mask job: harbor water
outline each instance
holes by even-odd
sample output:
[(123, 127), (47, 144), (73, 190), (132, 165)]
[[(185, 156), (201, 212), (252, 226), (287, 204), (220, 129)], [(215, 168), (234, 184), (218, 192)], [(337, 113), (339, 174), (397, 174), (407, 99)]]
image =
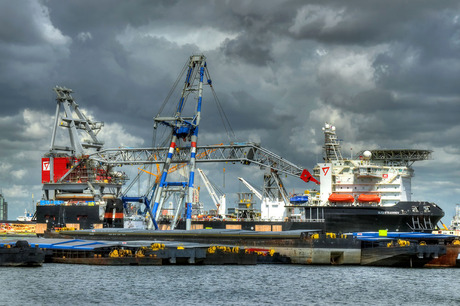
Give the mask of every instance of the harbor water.
[(343, 266), (269, 265), (243, 266), (100, 266), (53, 264), (45, 264), (37, 268), (0, 268), (0, 280), (2, 287), (0, 294), (0, 305), (88, 305), (92, 304), (109, 305), (247, 305), (378, 305), (460, 305), (460, 269), (416, 269)]

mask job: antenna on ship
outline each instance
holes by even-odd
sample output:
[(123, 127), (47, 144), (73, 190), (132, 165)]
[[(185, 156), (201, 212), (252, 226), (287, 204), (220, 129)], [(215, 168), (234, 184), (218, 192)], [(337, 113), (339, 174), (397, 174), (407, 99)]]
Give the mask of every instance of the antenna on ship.
[(329, 162), (332, 160), (343, 160), (340, 144), (337, 138), (336, 134), (336, 130), (335, 126), (325, 123), (325, 125), (322, 129), (324, 133), (325, 138), (324, 147), (323, 146), (324, 152), (324, 157), (325, 162)]

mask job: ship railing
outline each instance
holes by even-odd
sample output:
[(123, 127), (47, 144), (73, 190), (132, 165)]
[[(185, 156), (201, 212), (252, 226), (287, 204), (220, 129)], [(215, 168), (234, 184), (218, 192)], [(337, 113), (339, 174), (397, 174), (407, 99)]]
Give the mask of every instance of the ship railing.
[(357, 173), (358, 171), (357, 175), (361, 177), (381, 177), (381, 173), (377, 171), (374, 169), (358, 168)]
[(355, 206), (360, 207), (374, 207), (381, 206), (381, 204), (377, 202), (357, 202), (355, 205)]
[(297, 220), (292, 220), (295, 222), (313, 222), (324, 223), (325, 221), (325, 219), (313, 219), (307, 218), (309, 219)]

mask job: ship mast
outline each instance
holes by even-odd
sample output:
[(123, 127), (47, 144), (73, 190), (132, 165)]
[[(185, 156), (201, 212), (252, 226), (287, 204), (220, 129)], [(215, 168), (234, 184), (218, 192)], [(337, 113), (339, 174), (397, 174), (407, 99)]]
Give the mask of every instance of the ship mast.
[(324, 127), (322, 129), (324, 133), (325, 138), (324, 145), (323, 150), (324, 148), (324, 155), (323, 157), (325, 162), (330, 162), (333, 160), (343, 160), (340, 144), (337, 138), (336, 133), (336, 127), (329, 124), (327, 122)]

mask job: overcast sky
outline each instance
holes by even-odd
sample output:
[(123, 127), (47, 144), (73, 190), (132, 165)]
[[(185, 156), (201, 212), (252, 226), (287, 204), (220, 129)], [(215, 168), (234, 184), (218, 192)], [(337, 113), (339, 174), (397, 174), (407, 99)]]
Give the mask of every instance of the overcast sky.
[[(37, 201), (41, 196), (40, 158), (49, 149), (56, 102), (52, 87), (59, 85), (74, 89), (74, 97), (85, 112), (106, 125), (100, 135), (109, 147), (147, 147), (151, 145), (153, 120), (188, 57), (196, 52), (206, 55), (215, 90), (239, 141), (254, 141), (293, 162), (309, 169), (321, 161), (322, 127), (325, 122), (334, 123), (343, 142), (344, 155), (363, 149), (382, 148), (409, 148), (434, 150), (433, 159), (414, 163), (415, 175), (412, 181), (413, 200), (426, 200), (439, 204), (446, 212), (444, 223), (449, 224), (460, 197), (460, 8), (458, 1), (249, 1), (131, 1), (85, 0), (14, 1), (0, 0), (0, 187), (10, 206), (9, 218), (13, 219), (32, 206), (32, 193)], [(199, 144), (213, 144), (228, 141), (211, 94), (205, 92)], [(262, 172), (254, 167), (233, 166), (224, 179), (221, 165), (206, 168), (208, 175), (228, 193), (243, 191), (236, 178), (240, 176), (262, 186)], [(301, 185), (289, 179), (286, 188), (300, 192), (315, 185)]]

